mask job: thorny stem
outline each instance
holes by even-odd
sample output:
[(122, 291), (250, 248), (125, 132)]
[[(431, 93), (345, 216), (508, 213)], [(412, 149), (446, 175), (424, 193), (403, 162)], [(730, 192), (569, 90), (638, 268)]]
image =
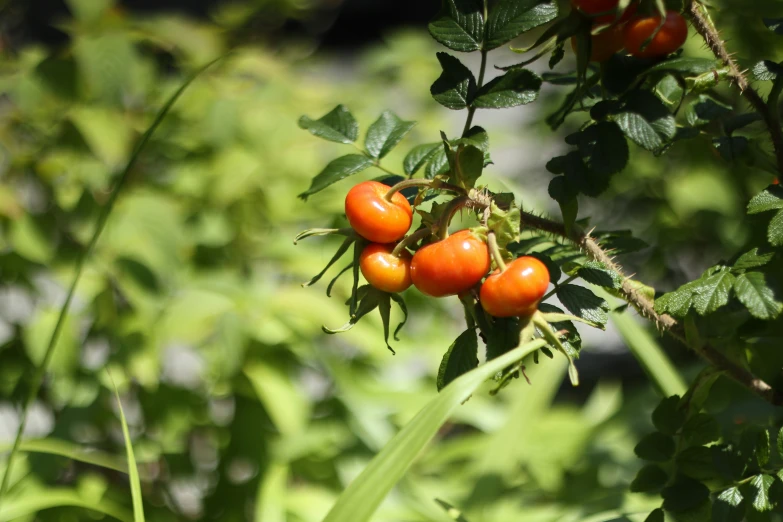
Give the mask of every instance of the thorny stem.
[(498, 268), (500, 272), (504, 272), (507, 268), (506, 264), (500, 251), (497, 240), (496, 235), (493, 231), (490, 231), (487, 236), (487, 241), (490, 253)]
[(401, 240), (395, 247), (392, 251), (391, 254), (398, 258), (407, 246), (414, 244), (418, 241), (429, 236), (433, 234), (432, 228), (425, 228), (416, 231)]
[(728, 67), (731, 75), (735, 80), (741, 92), (753, 107), (762, 117), (770, 134), (776, 158), (778, 171), (783, 173), (783, 131), (781, 127), (776, 105), (766, 103), (752, 86), (729, 52), (706, 11), (705, 7), (697, 0), (690, 0), (686, 10), (689, 17), (695, 29), (702, 37), (714, 55)]
[(436, 179), (407, 179), (396, 184), (389, 189), (384, 196), (385, 201), (391, 202), (394, 195), (398, 192), (407, 188), (419, 186), (456, 192), (465, 195), (465, 190), (460, 187), (446, 183)]
[[(635, 288), (629, 277), (625, 276), (621, 268), (608, 253), (603, 250), (595, 240), (575, 225), (568, 233), (563, 224), (525, 212), (521, 212), (521, 225), (533, 228), (567, 239), (577, 245), (588, 257), (603, 264), (620, 275), (623, 280), (620, 291), (624, 299), (635, 307), (641, 315), (655, 322), (657, 326), (687, 346), (685, 329), (675, 318), (667, 314), (658, 314), (654, 308), (654, 302)], [(702, 358), (725, 373), (739, 383), (774, 405), (783, 407), (783, 395), (768, 384), (732, 361), (713, 347), (707, 344), (693, 348)]]

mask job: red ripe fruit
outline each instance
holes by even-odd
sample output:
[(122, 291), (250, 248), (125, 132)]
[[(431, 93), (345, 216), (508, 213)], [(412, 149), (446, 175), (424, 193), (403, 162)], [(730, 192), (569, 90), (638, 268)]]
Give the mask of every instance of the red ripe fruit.
[(486, 312), (495, 317), (503, 317), (526, 316), (533, 314), (537, 309), (538, 304), (545, 294), (550, 282), (550, 278), (548, 270), (542, 262), (533, 256), (522, 256), (508, 264), (505, 271), (497, 270), (490, 275), (483, 284), (480, 291), (480, 299), (482, 306)]
[(392, 254), (395, 245), (387, 244), (371, 243), (365, 247), (360, 256), (359, 262), (361, 271), (368, 283), (379, 290), (392, 293), (402, 292), (411, 285), (410, 266), (412, 256), (407, 250), (403, 250), (398, 257)]
[(487, 244), (475, 236), (470, 230), (466, 229), (456, 232), (445, 239), (422, 247), (414, 254), (411, 264), (411, 278), (416, 288), (424, 294), (434, 297), (440, 297), (460, 294), (470, 289), (480, 281), (490, 268), (490, 258)]
[[(677, 50), (685, 43), (688, 33), (687, 23), (680, 13), (676, 11), (668, 11), (662, 27), (656, 33), (662, 18), (658, 15), (650, 17), (638, 17), (631, 20), (624, 27), (624, 47), (631, 55), (642, 58), (652, 58), (665, 56)], [(654, 36), (647, 46), (642, 49), (643, 45), (654, 33)]]
[(345, 198), (345, 213), (352, 228), (361, 236), (370, 241), (378, 243), (392, 243), (397, 241), (405, 235), (411, 226), (413, 211), (411, 206), (405, 197), (397, 191), (388, 202), (384, 197), (390, 187), (379, 182), (373, 181), (366, 181), (353, 186)]

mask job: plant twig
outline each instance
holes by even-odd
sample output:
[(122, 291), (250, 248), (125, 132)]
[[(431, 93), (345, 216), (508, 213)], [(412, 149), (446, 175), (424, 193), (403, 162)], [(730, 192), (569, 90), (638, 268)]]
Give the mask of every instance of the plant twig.
[(702, 37), (714, 55), (728, 67), (741, 92), (756, 111), (760, 114), (768, 129), (771, 138), (779, 172), (783, 174), (783, 129), (776, 113), (777, 103), (770, 107), (750, 84), (747, 78), (727, 49), (717, 30), (711, 21), (709, 16), (705, 11), (705, 7), (697, 0), (689, 0), (686, 12), (696, 30)]
[[(658, 314), (654, 308), (654, 302), (636, 288), (629, 277), (625, 276), (622, 269), (606, 251), (588, 234), (575, 225), (568, 233), (563, 224), (523, 211), (520, 216), (522, 225), (537, 229), (566, 239), (574, 243), (591, 259), (602, 263), (622, 277), (620, 292), (626, 301), (634, 306), (641, 315), (655, 322), (659, 329), (665, 331), (687, 346), (685, 329), (675, 318), (667, 314)], [(706, 344), (700, 347), (692, 347), (702, 358), (725, 373), (739, 383), (772, 404), (778, 406), (783, 406), (783, 395), (778, 391), (743, 367), (739, 366), (713, 347)]]

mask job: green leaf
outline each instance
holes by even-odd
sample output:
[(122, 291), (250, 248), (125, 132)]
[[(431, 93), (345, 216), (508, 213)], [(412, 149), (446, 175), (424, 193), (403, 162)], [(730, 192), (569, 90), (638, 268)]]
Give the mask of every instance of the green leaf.
[(384, 111), (381, 115), (368, 129), (365, 141), (365, 147), (372, 157), (379, 159), (388, 154), (404, 137), (417, 123), (413, 121), (403, 121), (390, 111)]
[[(47, 454), (61, 456), (76, 461), (124, 473), (128, 473), (127, 463), (124, 459), (92, 448), (88, 448), (67, 441), (51, 438), (39, 439), (23, 440), (19, 448), (20, 452)], [(4, 453), (11, 449), (11, 444), (0, 444), (0, 453)]]
[(403, 161), (403, 166), (404, 172), (408, 175), (412, 175), (424, 166), (424, 165), (437, 151), (442, 149), (442, 143), (432, 143), (430, 144), (425, 144), (414, 147), (406, 156)]
[(618, 289), (622, 287), (623, 278), (617, 272), (608, 268), (602, 263), (595, 261), (588, 261), (578, 268), (575, 272), (577, 275), (587, 282), (610, 289)]
[(716, 474), (714, 467), (712, 452), (710, 448), (702, 446), (694, 446), (683, 450), (676, 455), (675, 462), (678, 472), (698, 480), (708, 480), (714, 478)]
[(502, 249), (506, 249), (508, 244), (515, 241), (519, 238), (520, 230), (520, 212), (518, 207), (513, 202), (508, 210), (501, 210), (493, 201), (490, 208), (490, 214), (487, 223), (488, 228), (494, 232), (496, 236), (498, 245)]
[(68, 7), (76, 19), (85, 24), (93, 23), (97, 20), (108, 10), (115, 4), (115, 0), (67, 0)]
[(360, 300), (356, 310), (351, 316), (348, 322), (336, 329), (332, 329), (322, 326), (322, 330), (328, 334), (342, 333), (352, 329), (355, 324), (364, 316), (378, 307), (385, 294), (385, 293), (368, 285), (364, 285), (357, 290), (356, 294)]
[(763, 468), (769, 461), (771, 454), (770, 436), (769, 431), (765, 429), (761, 429), (758, 433), (755, 451), (756, 460), (760, 468)]
[(739, 257), (735, 262), (732, 269), (735, 270), (745, 270), (751, 268), (756, 268), (768, 264), (775, 256), (775, 252), (769, 252), (771, 251), (763, 252), (758, 248), (754, 248)]
[(322, 190), (332, 184), (345, 178), (363, 171), (372, 166), (373, 163), (371, 159), (363, 155), (355, 154), (350, 154), (338, 158), (330, 162), (318, 175), (314, 177), (308, 190), (298, 195), (298, 197), (305, 200), (310, 196)]
[(445, 52), (438, 52), (437, 56), (442, 68), (442, 72), (438, 79), (432, 84), (430, 91), (436, 101), (447, 108), (454, 110), (460, 110), (466, 108), (471, 102), (476, 90), (476, 83), (472, 72), (455, 57)]
[(447, 386), (416, 415), (373, 459), (360, 475), (353, 480), (340, 496), (335, 504), (329, 512), (323, 522), (368, 522), (375, 511), (388, 493), (402, 477), (410, 465), (448, 419), (453, 411), (468, 398), (489, 378), (510, 365), (514, 364), (545, 345), (545, 341), (540, 339), (521, 346), (495, 359), (460, 377)]
[(654, 510), (646, 517), (644, 522), (665, 522), (665, 515), (663, 510), (659, 508)]
[(338, 248), (333, 256), (322, 270), (307, 282), (302, 284), (303, 287), (308, 287), (318, 282), (325, 274), (345, 253), (355, 240), (356, 239), (348, 236)]
[(715, 441), (720, 438), (720, 428), (715, 418), (711, 415), (704, 413), (698, 413), (689, 418), (683, 427), (682, 435), (686, 444), (695, 446), (707, 444)]
[(517, 318), (495, 318), (488, 333), (485, 333), (486, 355), (487, 360), (491, 360), (508, 352), (519, 344), (519, 322)]
[(358, 136), (358, 124), (353, 116), (347, 108), (343, 105), (339, 105), (331, 111), (317, 120), (313, 120), (306, 116), (300, 118), (298, 123), (300, 127), (307, 130), (314, 135), (330, 141), (347, 144), (355, 142)]
[(508, 108), (530, 103), (537, 99), (542, 82), (541, 78), (533, 72), (526, 69), (513, 69), (487, 83), (477, 91), (471, 105), (477, 108)]
[(755, 214), (772, 210), (778, 210), (783, 209), (783, 189), (779, 186), (773, 186), (766, 189), (751, 199), (747, 207), (748, 214)]
[(661, 432), (668, 435), (675, 435), (685, 422), (686, 418), (686, 412), (680, 408), (681, 399), (679, 395), (675, 395), (662, 400), (653, 412), (652, 417), (652, 421), (655, 427)]
[(129, 479), (132, 499), (134, 518), (134, 522), (144, 522), (145, 520), (140, 480), (132, 443), (127, 423), (117, 387), (112, 380), (112, 384), (114, 388), (114, 392), (117, 403), (127, 455)]
[(484, 164), (484, 153), (476, 147), (470, 146), (460, 146), (455, 153), (455, 170), (450, 178), (451, 183), (468, 189), (473, 188), (477, 179), (481, 176)]
[(624, 112), (610, 117), (620, 128), (625, 135), (638, 145), (648, 150), (653, 151), (660, 149), (664, 143), (662, 139), (651, 124), (645, 118), (639, 114), (628, 112)]
[(695, 127), (705, 125), (716, 119), (727, 115), (731, 113), (733, 109), (730, 105), (721, 102), (706, 94), (700, 94), (698, 99), (689, 104), (685, 112), (686, 121), (690, 125)]
[(767, 237), (771, 245), (776, 246), (783, 246), (783, 209), (774, 216), (770, 222), (768, 229)]
[(399, 333), (406, 323), (408, 319), (408, 310), (403, 297), (396, 293), (394, 294), (390, 294), (392, 300), (397, 303), (400, 309), (403, 314), (403, 318), (395, 330), (393, 336), (395, 340), (399, 341), (398, 335)]
[(678, 318), (682, 318), (687, 314), (693, 303), (693, 297), (694, 289), (698, 281), (694, 281), (682, 286), (677, 290), (667, 293), (656, 299), (654, 305), (656, 313), (667, 313)]
[(703, 315), (708, 314), (727, 304), (731, 290), (735, 281), (735, 278), (730, 271), (720, 271), (710, 276), (705, 279), (699, 280), (694, 288), (693, 301), (694, 308), (699, 315)]
[(781, 458), (782, 460), (783, 458), (783, 427), (781, 427), (777, 435), (776, 443), (778, 454)]
[(605, 324), (608, 319), (608, 315), (609, 305), (605, 300), (595, 295), (593, 292), (586, 288), (569, 284), (558, 287), (557, 295), (562, 304), (573, 314), (577, 316), (599, 324)]
[(483, 44), (484, 29), (483, 8), (481, 2), (477, 0), (443, 0), (441, 9), (434, 19), (428, 26), (429, 32), (436, 41), (455, 51), (468, 52), (479, 50)]
[(490, 50), (498, 47), (510, 41), (520, 35), (534, 28), (554, 20), (558, 14), (558, 6), (556, 1), (550, 0), (499, 0), (493, 7), (487, 21), (487, 38), (485, 49)]
[(642, 438), (640, 442), (635, 446), (634, 451), (637, 456), (644, 460), (655, 462), (664, 462), (670, 460), (674, 454), (675, 450), (675, 443), (672, 437), (659, 432), (654, 432)]
[(697, 75), (707, 73), (713, 71), (720, 63), (714, 59), (691, 57), (683, 56), (663, 61), (646, 70), (648, 73), (657, 72), (673, 72), (691, 75)]
[(732, 487), (725, 490), (718, 495), (713, 505), (713, 522), (742, 522), (745, 512), (741, 505), (744, 499), (738, 487)]
[(591, 171), (601, 176), (608, 176), (618, 173), (624, 169), (629, 159), (629, 150), (627, 142), (623, 133), (616, 123), (603, 121), (591, 126), (580, 133), (579, 150)]
[(774, 477), (769, 475), (760, 474), (753, 477), (750, 482), (751, 491), (750, 500), (751, 504), (756, 511), (763, 512), (772, 510), (773, 507), (769, 497), (769, 490), (774, 481)]
[(75, 489), (55, 488), (47, 488), (28, 491), (28, 494), (20, 495), (5, 500), (0, 508), (0, 522), (8, 522), (22, 519), (35, 520), (38, 512), (54, 508), (73, 507), (85, 509), (107, 515), (123, 522), (135, 522), (134, 518), (124, 507), (106, 499), (94, 500), (85, 498), (81, 492)]
[(431, 179), (438, 175), (448, 172), (449, 168), (448, 160), (442, 143), (440, 143), (434, 154), (431, 157), (425, 169), (425, 178)]
[(783, 35), (783, 18), (762, 18), (763, 22), (766, 27), (771, 31), (778, 35)]
[(762, 60), (754, 65), (753, 70), (753, 74), (756, 79), (760, 81), (773, 81), (780, 77), (783, 77), (783, 66), (770, 60)]
[(664, 500), (663, 505), (663, 510), (674, 512), (683, 512), (697, 507), (709, 498), (709, 490), (705, 485), (698, 481), (685, 476), (681, 476), (676, 479), (674, 483), (663, 490), (661, 494)]
[(460, 376), (474, 369), (478, 366), (478, 343), (476, 333), (473, 328), (470, 328), (457, 337), (444, 355), (439, 368), (437, 379), (437, 387), (439, 391)]
[(783, 310), (783, 303), (777, 300), (774, 292), (768, 285), (764, 274), (760, 272), (751, 272), (738, 275), (734, 284), (734, 290), (739, 300), (749, 311), (754, 317), (765, 320), (770, 320), (779, 316)]
[(640, 469), (636, 476), (630, 485), (630, 490), (637, 493), (650, 492), (654, 492), (659, 490), (664, 486), (668, 479), (668, 474), (660, 466), (653, 464), (649, 464)]

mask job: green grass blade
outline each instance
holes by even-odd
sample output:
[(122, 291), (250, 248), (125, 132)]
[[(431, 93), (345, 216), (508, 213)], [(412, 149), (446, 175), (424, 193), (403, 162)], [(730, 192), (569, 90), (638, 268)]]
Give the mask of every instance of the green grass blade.
[(128, 427), (118, 390), (110, 376), (112, 383), (119, 410), (120, 419), (126, 448), (128, 471), (132, 498), (133, 510), (133, 518), (134, 522), (145, 522), (140, 480)]
[(271, 462), (262, 479), (260, 482), (256, 500), (255, 513), (255, 522), (286, 522), (286, 511), (285, 502), (289, 473), (289, 467), (287, 463), (279, 462)]
[[(19, 447), (19, 452), (47, 454), (61, 456), (77, 461), (125, 473), (127, 473), (127, 465), (122, 459), (107, 453), (95, 450), (85, 449), (78, 445), (70, 442), (57, 439), (46, 438), (48, 439), (37, 439), (22, 441)], [(10, 450), (12, 446), (11, 444), (4, 444), (0, 446), (0, 453)]]
[(34, 490), (23, 496), (9, 500), (0, 510), (0, 522), (6, 522), (24, 517), (28, 517), (42, 510), (68, 506), (89, 509), (112, 517), (123, 522), (134, 522), (131, 514), (121, 507), (107, 500), (101, 500), (97, 502), (89, 501), (84, 498), (74, 489), (48, 489)]
[(15, 457), (19, 450), (30, 407), (37, 396), (49, 366), (66, 317), (77, 286), (82, 274), (85, 262), (93, 250), (105, 225), (117, 199), (142, 151), (157, 128), (175, 102), (195, 78), (212, 65), (224, 57), (221, 56), (202, 67), (190, 76), (168, 100), (158, 112), (152, 124), (143, 135), (135, 147), (127, 164), (113, 188), (108, 201), (99, 214), (94, 232), (87, 247), (78, 258), (75, 269), (75, 273), (48, 344), (43, 360), (33, 375), (30, 385), (29, 392), (21, 411), (19, 425), (11, 451), (8, 456), (5, 473), (0, 488), (0, 508), (8, 487)]
[(442, 425), (447, 421), (454, 409), (467, 399), (486, 380), (507, 366), (513, 364), (546, 344), (545, 340), (539, 339), (517, 348), (461, 376), (444, 388), (437, 397), (432, 400), (379, 452), (362, 472), (344, 491), (326, 517), (323, 522), (367, 522), (389, 492), (401, 478), (405, 472), (429, 441), (435, 436)]
[(617, 329), (631, 352), (645, 370), (661, 394), (665, 397), (676, 395), (683, 396), (687, 389), (685, 382), (666, 354), (647, 329), (636, 321), (629, 312), (611, 312), (610, 319)]

